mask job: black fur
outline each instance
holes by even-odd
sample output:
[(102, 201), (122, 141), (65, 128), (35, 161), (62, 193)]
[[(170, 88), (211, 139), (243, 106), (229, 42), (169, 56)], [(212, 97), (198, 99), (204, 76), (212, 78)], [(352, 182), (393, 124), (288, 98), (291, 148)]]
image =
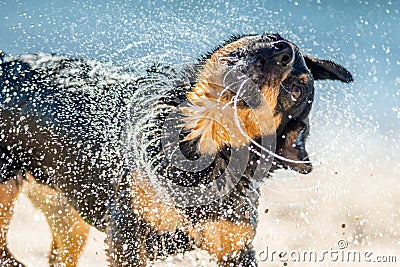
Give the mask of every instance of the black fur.
[[(115, 177), (120, 173), (122, 136), (127, 99), (135, 89), (134, 82), (115, 79), (108, 72), (107, 77), (99, 73), (89, 74), (102, 64), (76, 59), (70, 59), (45, 55), (35, 55), (28, 58), (3, 62), (1, 66), (0, 87), (2, 91), (0, 96), (1, 110), (0, 132), (2, 148), (6, 148), (4, 152), (12, 160), (5, 168), (5, 172), (0, 175), (6, 179), (12, 178), (9, 173), (29, 171), (38, 181), (52, 186), (56, 185), (64, 191), (71, 202), (84, 218), (100, 229), (104, 229), (103, 219), (108, 203), (107, 193), (110, 178)], [(43, 62), (38, 68), (30, 66), (39, 62)], [(109, 69), (116, 75), (119, 69)]]

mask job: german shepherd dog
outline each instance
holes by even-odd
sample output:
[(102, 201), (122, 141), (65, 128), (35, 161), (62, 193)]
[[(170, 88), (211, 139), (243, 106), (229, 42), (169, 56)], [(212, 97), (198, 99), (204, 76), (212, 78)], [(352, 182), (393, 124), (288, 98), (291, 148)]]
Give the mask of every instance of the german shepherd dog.
[(331, 61), (316, 59), (301, 53), (296, 45), (277, 34), (263, 34), (233, 37), (195, 63), (175, 67), (154, 65), (141, 77), (126, 69), (96, 61), (43, 54), (26, 55), (14, 58), (1, 54), (0, 88), (0, 266), (24, 266), (12, 256), (7, 246), (7, 231), (13, 212), (13, 203), (20, 192), (25, 193), (36, 207), (44, 212), (52, 233), (52, 241), (49, 258), (50, 266), (76, 266), (87, 238), (90, 225), (107, 233), (108, 257), (111, 266), (145, 266), (147, 261), (196, 248), (202, 249), (213, 255), (220, 266), (258, 266), (252, 244), (256, 229), (259, 186), (271, 171), (280, 168), (292, 169), (305, 174), (313, 169), (304, 146), (309, 132), (308, 118), (314, 98), (314, 81), (325, 79), (352, 82), (352, 76), (345, 68)]

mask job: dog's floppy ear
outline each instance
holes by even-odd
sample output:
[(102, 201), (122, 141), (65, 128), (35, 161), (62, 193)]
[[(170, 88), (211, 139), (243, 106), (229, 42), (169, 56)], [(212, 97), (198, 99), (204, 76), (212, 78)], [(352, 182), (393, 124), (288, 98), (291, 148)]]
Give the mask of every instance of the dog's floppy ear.
[(353, 81), (353, 77), (352, 77), (351, 73), (342, 66), (338, 64), (328, 60), (323, 60), (314, 58), (307, 55), (303, 55), (305, 62), (307, 66), (310, 70), (315, 80), (321, 80), (326, 79), (335, 80), (339, 80), (347, 83)]

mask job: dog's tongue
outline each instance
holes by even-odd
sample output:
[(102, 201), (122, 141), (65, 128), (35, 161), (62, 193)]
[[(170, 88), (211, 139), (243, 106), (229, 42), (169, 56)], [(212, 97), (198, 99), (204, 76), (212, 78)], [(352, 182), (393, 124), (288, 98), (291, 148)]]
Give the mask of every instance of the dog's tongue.
[(308, 157), (308, 154), (305, 148), (305, 141), (307, 129), (307, 126), (303, 121), (291, 120), (285, 127), (281, 136), (279, 137), (277, 147), (277, 154), (291, 160), (296, 161), (305, 161), (301, 163), (294, 163), (289, 161), (281, 160), (281, 164), (286, 168), (292, 169), (304, 174), (310, 173), (312, 169), (312, 165)]

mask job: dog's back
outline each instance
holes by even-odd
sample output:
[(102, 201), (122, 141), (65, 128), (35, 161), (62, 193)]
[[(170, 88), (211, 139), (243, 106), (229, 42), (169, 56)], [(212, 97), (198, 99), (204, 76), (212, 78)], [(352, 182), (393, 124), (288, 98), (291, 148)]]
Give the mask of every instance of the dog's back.
[[(118, 165), (122, 140), (121, 135), (127, 102), (135, 87), (131, 82), (135, 80), (132, 73), (106, 64), (92, 61), (39, 54), (23, 56), (15, 60), (3, 56), (0, 72), (0, 147), (2, 155), (1, 180), (10, 179), (18, 173), (27, 171), (33, 175), (37, 181), (60, 187), (78, 210), (95, 225), (101, 227), (103, 222), (98, 220), (104, 216), (106, 199), (110, 178), (117, 176), (120, 169)], [(96, 187), (88, 186), (96, 183)]]

